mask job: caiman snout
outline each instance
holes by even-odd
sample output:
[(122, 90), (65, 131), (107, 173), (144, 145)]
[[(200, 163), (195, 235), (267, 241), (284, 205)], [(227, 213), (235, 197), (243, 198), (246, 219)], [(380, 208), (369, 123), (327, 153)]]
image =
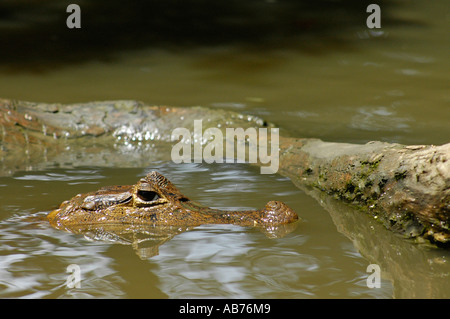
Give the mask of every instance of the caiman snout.
[(297, 214), (284, 203), (277, 201), (269, 201), (263, 209), (247, 211), (226, 211), (209, 208), (192, 201), (185, 196), (169, 181), (162, 175), (157, 172), (151, 172), (144, 178), (134, 185), (116, 186), (105, 187), (93, 192), (78, 195), (68, 201), (63, 202), (59, 208), (48, 215), (51, 224), (58, 228), (67, 227), (71, 225), (118, 224), (127, 225), (131, 224), (173, 226), (195, 226), (205, 224), (234, 224), (244, 226), (270, 227), (292, 223), (298, 219)]
[(288, 206), (284, 203), (279, 201), (269, 201), (265, 206), (262, 211), (261, 218), (261, 223), (268, 225), (287, 224), (298, 220), (298, 215)]

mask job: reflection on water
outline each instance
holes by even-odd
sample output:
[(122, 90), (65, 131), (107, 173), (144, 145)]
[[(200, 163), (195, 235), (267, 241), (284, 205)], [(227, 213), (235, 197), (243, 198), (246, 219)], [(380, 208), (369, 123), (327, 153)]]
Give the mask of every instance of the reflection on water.
[[(257, 169), (243, 165), (176, 165), (166, 162), (155, 162), (151, 168), (130, 161), (132, 169), (71, 167), (72, 153), (62, 153), (64, 168), (48, 167), (0, 178), (0, 297), (51, 298), (85, 298), (96, 297), (131, 298), (228, 297), (293, 298), (450, 297), (450, 253), (412, 244), (387, 232), (374, 221), (321, 195), (300, 190), (284, 177), (260, 175)], [(237, 38), (259, 44), (257, 49), (214, 36), (208, 28), (202, 28), (203, 35), (194, 39), (201, 43), (205, 37), (216, 41), (213, 47), (185, 47), (181, 50), (166, 50), (164, 46), (143, 47), (136, 39), (147, 38), (146, 32), (129, 38), (140, 50), (123, 51), (131, 41), (119, 39), (117, 31), (124, 20), (108, 16), (117, 28), (94, 46), (81, 42), (79, 46), (67, 45), (73, 38), (59, 37), (45, 28), (37, 30), (26, 18), (25, 35), (20, 42), (16, 33), (2, 33), (3, 43), (10, 43), (1, 53), (0, 97), (36, 101), (65, 103), (129, 98), (162, 105), (200, 105), (232, 109), (266, 118), (294, 136), (321, 138), (325, 140), (362, 143), (373, 140), (411, 144), (439, 144), (448, 142), (449, 126), (449, 8), (445, 0), (410, 1), (394, 6), (383, 7), (390, 15), (380, 32), (369, 32), (363, 23), (366, 11), (330, 10), (319, 17), (332, 23), (325, 26), (330, 33), (316, 32), (321, 20), (310, 19), (322, 8), (310, 2), (308, 9), (290, 17), (273, 33), (253, 29)], [(164, 242), (155, 254), (142, 240), (136, 248), (128, 236), (121, 238), (126, 245), (117, 244), (118, 238), (78, 235), (52, 229), (45, 220), (46, 213), (75, 194), (95, 190), (104, 185), (132, 184), (152, 168), (158, 170), (172, 181), (188, 196), (210, 207), (233, 209), (259, 208), (271, 199), (283, 200), (305, 220), (293, 232), (282, 238), (270, 239), (257, 230), (225, 225), (202, 226), (169, 238), (154, 237)], [(382, 279), (381, 289), (369, 289), (366, 284), (369, 263), (380, 264)], [(82, 274), (81, 288), (68, 289), (66, 267), (71, 264), (79, 264)], [(239, 25), (272, 16), (252, 11), (252, 20), (225, 19), (222, 26)], [(74, 155), (108, 157), (106, 162), (111, 162), (112, 154), (84, 150)], [(355, 17), (348, 29), (339, 29), (339, 38), (333, 30), (349, 16)], [(121, 11), (117, 2), (111, 7), (98, 0), (95, 8)], [(133, 23), (120, 34), (126, 35), (143, 20), (131, 19)], [(161, 21), (147, 18), (158, 11), (141, 11), (147, 20), (160, 25)], [(10, 29), (15, 10), (0, 27)], [(281, 47), (278, 36), (288, 27), (291, 37), (283, 37)], [(230, 12), (220, 12), (206, 21), (228, 16)], [(343, 1), (325, 1), (339, 10)], [(155, 160), (168, 157), (164, 154), (151, 154)], [(179, 36), (174, 28), (163, 34)], [(43, 69), (41, 62), (46, 62), (44, 73), (32, 73)], [(134, 14), (129, 10), (123, 14), (130, 19)], [(60, 54), (75, 47), (74, 54)], [(187, 32), (180, 35), (183, 41), (188, 41)], [(60, 12), (60, 3), (50, 13)], [(37, 11), (21, 17), (41, 15)], [(283, 1), (266, 1), (268, 6)], [(122, 149), (125, 156), (134, 150)], [(344, 1), (350, 6), (358, 1)], [(28, 35), (31, 28), (37, 37)], [(109, 41), (118, 46), (112, 49)], [(330, 20), (339, 11), (343, 13)]]
[[(156, 252), (148, 249), (148, 237), (137, 235), (140, 246), (126, 241), (132, 237), (124, 236), (124, 243), (116, 238), (73, 234), (51, 228), (45, 219), (46, 213), (53, 207), (76, 193), (112, 184), (130, 184), (151, 169), (81, 169), (77, 179), (76, 169), (56, 169), (32, 173), (18, 173), (14, 176), (1, 178), (1, 182), (12, 186), (1, 193), (0, 230), (1, 258), (0, 297), (52, 298), (93, 297), (236, 297), (277, 298), (320, 297), (390, 297), (392, 293), (390, 282), (383, 280), (383, 289), (372, 291), (365, 285), (367, 261), (359, 254), (347, 239), (337, 232), (327, 213), (313, 200), (295, 187), (288, 179), (279, 176), (261, 175), (252, 166), (229, 164), (224, 166), (195, 164), (183, 165), (161, 163), (151, 167), (166, 175), (184, 192), (207, 205), (220, 207), (258, 208), (270, 199), (282, 200), (294, 207), (305, 221), (299, 224), (296, 230), (282, 238), (270, 239), (256, 229), (227, 225), (205, 225), (183, 232), (172, 238), (152, 237), (163, 242)], [(82, 273), (81, 288), (66, 288), (67, 273), (66, 269), (69, 264), (79, 264)], [(15, 192), (23, 192), (33, 185), (29, 201), (17, 201), (13, 210), (7, 199)], [(213, 189), (224, 180), (232, 187), (222, 186), (222, 192), (204, 192), (207, 188)], [(52, 194), (36, 204), (32, 200), (40, 198), (44, 189)], [(83, 181), (86, 175), (93, 177)], [(62, 180), (61, 176), (67, 176), (67, 180)]]
[[(32, 181), (63, 181), (68, 182), (68, 185), (75, 185), (80, 183), (84, 184), (91, 183), (98, 183), (99, 178), (100, 179), (104, 177), (95, 173), (98, 173), (94, 170), (84, 170), (80, 170), (72, 171), (69, 170), (64, 173), (59, 173), (49, 172), (45, 174), (30, 174), (28, 173), (22, 176), (15, 177), (13, 178), (17, 180)], [(96, 180), (93, 182), (89, 182), (89, 180)]]
[[(277, 246), (277, 243), (266, 242), (253, 233), (248, 233), (238, 229), (234, 226), (227, 226), (233, 232), (225, 233), (213, 226), (204, 226), (200, 233), (194, 231), (187, 234), (177, 243), (173, 243), (174, 247), (171, 255), (163, 254), (158, 257), (161, 267), (158, 273), (158, 278), (163, 278), (161, 289), (172, 296), (201, 297), (270, 298), (295, 298), (314, 297), (321, 284), (310, 284), (320, 271), (321, 266), (319, 258), (308, 254), (301, 253), (299, 248), (308, 240), (301, 235), (295, 235), (296, 249), (279, 246), (278, 249), (273, 249), (273, 245)], [(203, 237), (205, 233), (209, 235), (207, 239)], [(322, 276), (327, 272), (323, 271)]]
[[(240, 164), (217, 165), (156, 163), (154, 167), (146, 169), (79, 169), (56, 169), (32, 173), (18, 173), (14, 176), (1, 178), (0, 183), (12, 185), (0, 194), (0, 244), (2, 248), (0, 260), (0, 297), (50, 298), (84, 298), (97, 297), (120, 298), (139, 297), (178, 298), (219, 297), (242, 298), (297, 298), (448, 297), (448, 264), (450, 255), (446, 252), (415, 245), (393, 235), (368, 217), (322, 195), (306, 194), (297, 188), (286, 178), (274, 175), (260, 175), (257, 168)], [(282, 200), (295, 209), (303, 220), (294, 231), (282, 238), (270, 239), (256, 229), (229, 225), (206, 225), (187, 230), (179, 229), (171, 234), (148, 228), (117, 235), (113, 232), (74, 234), (53, 229), (44, 218), (50, 209), (81, 190), (86, 191), (110, 184), (130, 184), (153, 168), (167, 175), (183, 192), (207, 205), (223, 208), (258, 208), (270, 199)], [(381, 289), (367, 288), (367, 266), (371, 263), (379, 264), (382, 270)], [(80, 288), (69, 289), (65, 284), (69, 274), (66, 269), (72, 263), (80, 266), (82, 276)], [(8, 197), (28, 190), (29, 201), (15, 201), (15, 206), (8, 203)], [(32, 200), (40, 198), (44, 189), (52, 194), (36, 204)]]
[(395, 108), (389, 108), (382, 106), (372, 106), (370, 107), (363, 107), (359, 108), (358, 113), (351, 120), (350, 127), (357, 129), (371, 131), (400, 131), (407, 132), (411, 130), (411, 126), (409, 123), (413, 123), (413, 119), (407, 117), (401, 118), (396, 115)]
[[(22, 214), (2, 221), (0, 225), (1, 230), (0, 241), (2, 249), (0, 260), (0, 296), (4, 298), (16, 297), (37, 298), (47, 298), (70, 297), (80, 298), (87, 297), (119, 297), (125, 294), (115, 285), (122, 280), (110, 266), (115, 261), (104, 254), (108, 247), (103, 245), (90, 245), (89, 241), (80, 245), (75, 238), (63, 233), (56, 235), (49, 225), (41, 220), (43, 213), (33, 214), (22, 212)], [(74, 264), (82, 265), (83, 277), (90, 280), (83, 280), (82, 290), (69, 290), (66, 286), (67, 275), (66, 270), (67, 265)]]

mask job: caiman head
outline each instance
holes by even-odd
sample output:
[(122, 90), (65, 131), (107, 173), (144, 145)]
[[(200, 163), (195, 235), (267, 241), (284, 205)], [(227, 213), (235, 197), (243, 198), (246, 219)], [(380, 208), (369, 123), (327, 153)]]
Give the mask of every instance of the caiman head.
[(242, 226), (269, 227), (291, 223), (299, 219), (297, 214), (284, 203), (270, 200), (262, 210), (234, 211), (228, 211), (209, 208), (192, 201), (185, 196), (168, 180), (158, 172), (152, 171), (145, 177), (139, 180), (135, 185), (125, 186), (114, 186), (102, 188), (97, 191), (78, 195), (69, 200), (62, 203), (59, 208), (48, 214), (48, 218), (52, 227), (69, 230), (71, 226), (116, 224), (123, 225), (195, 226), (205, 224), (233, 224)]

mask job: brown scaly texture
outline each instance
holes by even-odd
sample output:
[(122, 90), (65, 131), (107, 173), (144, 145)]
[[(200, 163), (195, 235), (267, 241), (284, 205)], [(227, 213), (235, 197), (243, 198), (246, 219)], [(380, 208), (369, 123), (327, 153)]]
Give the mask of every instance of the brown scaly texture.
[(284, 203), (270, 200), (262, 210), (236, 211), (229, 211), (213, 209), (194, 202), (186, 197), (168, 180), (162, 175), (154, 171), (134, 185), (128, 186), (117, 186), (105, 187), (95, 192), (80, 194), (69, 200), (62, 203), (60, 207), (49, 214), (48, 218), (52, 226), (59, 229), (63, 229), (75, 225), (110, 224), (142, 224), (166, 226), (195, 226), (205, 224), (232, 224), (243, 226), (265, 227), (291, 223), (299, 219), (297, 214)]

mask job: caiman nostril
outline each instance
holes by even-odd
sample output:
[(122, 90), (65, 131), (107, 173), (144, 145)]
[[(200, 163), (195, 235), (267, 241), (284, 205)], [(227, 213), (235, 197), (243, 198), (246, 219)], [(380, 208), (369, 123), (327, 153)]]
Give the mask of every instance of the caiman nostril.
[(298, 215), (288, 206), (284, 203), (279, 201), (269, 201), (266, 205), (264, 211), (264, 217), (261, 219), (265, 222), (269, 224), (285, 224), (293, 222), (298, 220)]

